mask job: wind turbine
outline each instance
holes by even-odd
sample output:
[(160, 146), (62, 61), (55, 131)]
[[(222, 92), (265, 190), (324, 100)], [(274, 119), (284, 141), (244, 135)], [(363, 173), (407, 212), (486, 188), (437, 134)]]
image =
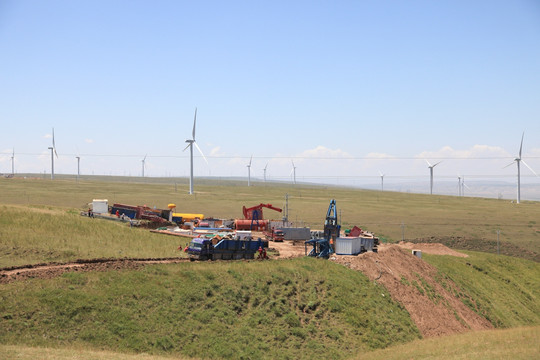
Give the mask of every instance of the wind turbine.
[(527, 164), (522, 159), (522, 148), (524, 135), (523, 131), (520, 147), (519, 153), (518, 157), (514, 159), (514, 161), (508, 165), (503, 168), (505, 168), (511, 166), (514, 162), (515, 161), (517, 164), (517, 202), (519, 205), (520, 201), (520, 163), (521, 161), (525, 165), (538, 177), (538, 174)]
[(145, 161), (147, 157), (147, 154), (146, 154), (142, 161), (142, 177), (146, 176), (145, 175), (144, 173), (145, 169)]
[(263, 170), (264, 172), (264, 182), (266, 182), (266, 172), (268, 164), (268, 162)]
[(247, 166), (248, 172), (248, 187), (251, 186), (250, 183), (250, 170), (252, 162), (252, 155), (251, 155), (249, 163)]
[(383, 174), (383, 173), (379, 171), (379, 172), (381, 179), (381, 191), (384, 191), (384, 178), (385, 174)]
[(48, 147), (49, 150), (51, 150), (51, 180), (54, 180), (54, 156), (55, 154), (58, 159), (58, 155), (56, 149), (55, 143), (54, 128), (52, 128), (52, 147)]
[(12, 175), (14, 175), (14, 149), (13, 147), (12, 158), (11, 156), (12, 168)]
[(464, 196), (464, 192), (465, 188), (468, 188), (466, 189), (471, 190), (465, 183), (465, 178), (463, 174), (462, 179), (462, 183), (461, 181), (462, 188), (461, 192), (462, 196)]
[(76, 156), (77, 162), (77, 181), (79, 181), (80, 175), (80, 156), (78, 155)]
[(291, 171), (291, 172), (293, 176), (293, 183), (296, 184), (296, 167), (293, 161), (294, 160), (291, 160), (293, 168)]
[(426, 160), (425, 160), (428, 165), (428, 167), (430, 170), (430, 194), (432, 194), (433, 186), (433, 168), (437, 165), (441, 163), (442, 161), (439, 162), (433, 165), (432, 165)]
[(458, 173), (458, 196), (463, 196), (462, 189), (461, 177)]
[(188, 139), (184, 142), (189, 143), (183, 151), (187, 150), (187, 148), (190, 148), (190, 189), (189, 194), (192, 195), (193, 193), (193, 145), (194, 145), (203, 157), (206, 163), (208, 164), (208, 162), (202, 151), (195, 141), (196, 123), (197, 112), (197, 108), (196, 107), (195, 111), (193, 127), (192, 135), (192, 139)]

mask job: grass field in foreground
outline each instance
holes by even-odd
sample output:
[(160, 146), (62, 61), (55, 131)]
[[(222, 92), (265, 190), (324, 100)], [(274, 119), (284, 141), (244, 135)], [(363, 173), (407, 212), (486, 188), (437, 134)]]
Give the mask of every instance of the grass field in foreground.
[(446, 360), (464, 359), (471, 360), (499, 360), (503, 359), (522, 360), (538, 359), (540, 355), (540, 327), (524, 327), (511, 329), (484, 331), (437, 338), (418, 340), (401, 345), (360, 355), (354, 359), (361, 360), (395, 360), (412, 359), (417, 360), (421, 359)]
[[(88, 180), (77, 182), (73, 180), (15, 179), (0, 179), (0, 204), (41, 205), (80, 210), (87, 208), (87, 204), (96, 198), (107, 198), (110, 204), (116, 202), (153, 206), (164, 208), (170, 203), (175, 203), (179, 212), (193, 212), (221, 218), (242, 218), (242, 205), (251, 206), (266, 202), (284, 208), (285, 204), (285, 194), (289, 194), (289, 219), (300, 225), (304, 224), (316, 229), (322, 228), (330, 199), (336, 199), (343, 229), (355, 225), (374, 232), (385, 241), (398, 241), (402, 239), (461, 237), (468, 239), (472, 242), (476, 239), (497, 240), (497, 229), (501, 230), (500, 239), (504, 249), (507, 244), (540, 253), (540, 202), (524, 201), (518, 204), (503, 200), (372, 191), (334, 187), (255, 183), (251, 188), (236, 182), (206, 180), (197, 184), (195, 195), (187, 195), (185, 180), (176, 187), (173, 179), (144, 178), (144, 182), (134, 182), (134, 178), (103, 178), (99, 180)], [(280, 219), (284, 214), (265, 209), (264, 218)], [(490, 250), (482, 244), (482, 249), (468, 248), (472, 250), (496, 251), (495, 246)]]
[(346, 358), (354, 355), (360, 350), (367, 351), (413, 340), (421, 336), (405, 308), (392, 300), (386, 289), (370, 281), (361, 273), (331, 262), (308, 258), (299, 258), (287, 261), (188, 263), (147, 266), (140, 270), (76, 273), (68, 273), (53, 279), (35, 279), (0, 285), (0, 343), (52, 347), (70, 347), (136, 353), (218, 358), (288, 359)]
[[(528, 360), (540, 357), (540, 327), (520, 328), (475, 332), (439, 338), (417, 340), (409, 343), (371, 352), (362, 352), (350, 359), (360, 360), (401, 360), (405, 359), (424, 360), (455, 360), (459, 359), (478, 360), (499, 360), (503, 359)], [(70, 359), (91, 360), (167, 360), (174, 358), (168, 356), (156, 356), (143, 354), (133, 355), (102, 351), (94, 351), (76, 348), (63, 348), (59, 349), (32, 347), (12, 345), (0, 345), (0, 358), (8, 360), (33, 360), (37, 359), (48, 360), (66, 360)], [(174, 359), (194, 359), (175, 356)]]

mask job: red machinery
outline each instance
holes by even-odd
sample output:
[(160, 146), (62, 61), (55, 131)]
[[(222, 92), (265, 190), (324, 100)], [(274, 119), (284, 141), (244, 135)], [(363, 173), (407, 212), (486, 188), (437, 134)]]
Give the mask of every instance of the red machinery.
[(265, 207), (282, 213), (282, 209), (274, 207), (270, 204), (262, 204), (248, 208), (247, 209), (244, 205), (243, 208), (243, 214), (245, 219), (248, 220), (263, 220), (263, 214), (262, 210), (264, 206)]

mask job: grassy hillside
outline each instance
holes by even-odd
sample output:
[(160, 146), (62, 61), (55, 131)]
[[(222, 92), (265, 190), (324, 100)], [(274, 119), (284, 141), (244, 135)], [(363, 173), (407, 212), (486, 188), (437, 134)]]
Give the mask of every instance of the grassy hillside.
[(0, 285), (0, 343), (34, 346), (73, 346), (81, 348), (156, 354), (178, 354), (184, 356), (224, 358), (345, 358), (356, 354), (359, 349), (366, 351), (413, 340), (420, 335), (406, 311), (391, 299), (385, 289), (370, 282), (364, 275), (328, 261), (306, 258), (289, 261), (196, 263), (146, 266), (143, 270), (87, 273), (68, 273), (55, 279), (25, 281)]
[(476, 252), (465, 252), (470, 256), (466, 258), (447, 256), (424, 255), (423, 259), (439, 269), (439, 281), (444, 287), (448, 278), (460, 287), (460, 291), (455, 293), (462, 301), (476, 312), (486, 318), (496, 327), (513, 327), (527, 325), (540, 325), (540, 264), (534, 262), (516, 258)]
[[(495, 360), (504, 359), (525, 360), (537, 358), (540, 354), (540, 327), (521, 328), (478, 332), (473, 335), (469, 334), (464, 334), (439, 338), (416, 340), (406, 344), (395, 346), (382, 350), (377, 350), (369, 352), (361, 352), (351, 359), (367, 360), (433, 359), (444, 360), (468, 359), (473, 360)], [(7, 345), (0, 345), (0, 358), (4, 359), (33, 360), (37, 358), (45, 360), (66, 360), (75, 358), (83, 360), (165, 360), (173, 358), (169, 356), (148, 355), (144, 354), (134, 355), (103, 351), (94, 351), (77, 348), (57, 349)], [(182, 357), (175, 357), (175, 359), (189, 359)]]
[[(404, 233), (404, 239), (460, 237), (472, 242), (476, 239), (496, 240), (496, 229), (502, 230), (500, 241), (540, 254), (540, 202), (524, 202), (517, 204), (502, 200), (371, 191), (333, 187), (311, 186), (292, 186), (285, 184), (274, 184), (266, 186), (260, 182), (249, 188), (244, 184), (222, 181), (206, 181), (197, 184), (195, 196), (188, 195), (185, 179), (176, 187), (173, 179), (143, 179), (147, 182), (134, 182), (135, 178), (104, 178), (77, 182), (73, 180), (16, 179), (0, 179), (0, 204), (42, 205), (81, 209), (95, 198), (106, 198), (111, 203), (118, 202), (163, 207), (172, 202), (177, 204), (179, 211), (202, 213), (208, 216), (227, 218), (242, 217), (241, 206), (268, 203), (284, 208), (285, 194), (289, 193), (289, 219), (314, 228), (322, 228), (330, 199), (335, 198), (344, 228), (355, 225), (375, 232), (385, 240), (392, 241), (401, 240)], [(267, 209), (265, 217), (278, 219), (284, 215)]]
[(155, 234), (144, 229), (130, 228), (127, 224), (81, 217), (78, 212), (72, 209), (65, 209), (49, 206), (28, 206), (30, 207), (0, 205), (0, 267), (55, 261), (62, 262), (83, 258), (124, 257), (168, 257), (183, 256), (183, 252), (177, 250), (178, 246), (188, 241), (184, 238), (174, 237)]

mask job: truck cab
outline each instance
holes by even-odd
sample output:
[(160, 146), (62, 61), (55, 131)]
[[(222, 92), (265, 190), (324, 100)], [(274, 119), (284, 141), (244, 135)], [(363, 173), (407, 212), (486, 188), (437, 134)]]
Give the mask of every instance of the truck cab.
[(283, 242), (284, 240), (284, 234), (283, 230), (279, 229), (273, 231), (273, 241), (278, 242)]
[(201, 238), (194, 238), (190, 243), (188, 247), (188, 251), (187, 251), (190, 261), (199, 260), (212, 260), (213, 251), (213, 247), (211, 239)]

